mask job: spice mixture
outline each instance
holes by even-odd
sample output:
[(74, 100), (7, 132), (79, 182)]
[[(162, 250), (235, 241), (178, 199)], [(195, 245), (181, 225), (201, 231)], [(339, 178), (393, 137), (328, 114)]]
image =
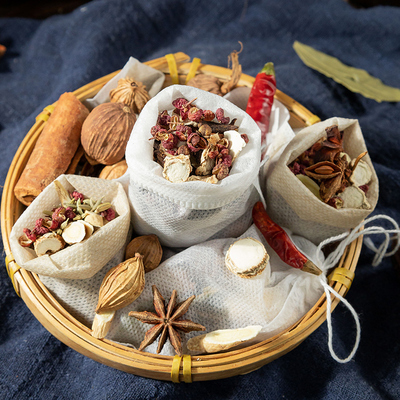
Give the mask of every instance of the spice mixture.
[(158, 162), (163, 168), (163, 176), (168, 180), (174, 183), (197, 180), (216, 183), (228, 176), (234, 160), (248, 141), (247, 135), (238, 133), (238, 127), (235, 120), (225, 116), (223, 108), (218, 108), (215, 112), (198, 108), (193, 103), (196, 99), (189, 101), (184, 98), (178, 98), (172, 102), (174, 109), (170, 116), (167, 110), (163, 111), (158, 115), (157, 124), (150, 129), (154, 140), (154, 161)]
[(366, 152), (362, 153), (356, 158), (352, 160), (350, 156), (344, 152), (343, 145), (343, 131), (340, 131), (337, 124), (326, 128), (326, 137), (321, 139), (292, 162), (288, 167), (300, 180), (304, 184), (319, 198), (327, 204), (335, 208), (360, 208), (367, 209), (371, 208), (366, 196), (372, 176), (372, 171), (368, 164), (361, 159), (368, 153)]

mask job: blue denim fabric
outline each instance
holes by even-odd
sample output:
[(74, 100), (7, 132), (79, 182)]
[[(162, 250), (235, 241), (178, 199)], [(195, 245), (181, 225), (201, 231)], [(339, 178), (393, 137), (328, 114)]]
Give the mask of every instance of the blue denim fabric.
[[(400, 221), (399, 199), (400, 103), (376, 102), (354, 93), (303, 64), (292, 48), (293, 41), (297, 40), (338, 58), (348, 65), (365, 69), (388, 85), (400, 87), (400, 8), (390, 7), (355, 9), (342, 0), (225, 1), (136, 0), (92, 1), (67, 15), (50, 17), (44, 21), (0, 18), (0, 42), (8, 48), (0, 63), (0, 184), (3, 185), (14, 154), (39, 113), (66, 91), (72, 91), (123, 66), (130, 56), (144, 61), (182, 50), (192, 57), (200, 57), (203, 63), (227, 66), (227, 57), (232, 50), (240, 48), (239, 41), (244, 45), (240, 58), (244, 73), (255, 75), (267, 61), (274, 61), (278, 88), (324, 119), (335, 116), (359, 119), (371, 157), (380, 181), (380, 198), (375, 214), (384, 213)], [(371, 267), (372, 253), (364, 246), (359, 261), (354, 282), (347, 298), (360, 316), (362, 331), (360, 346), (353, 361), (341, 365), (331, 358), (327, 344), (327, 329), (325, 323), (290, 353), (250, 374), (222, 380), (179, 385), (134, 376), (97, 363), (64, 345), (42, 327), (13, 289), (2, 259), (0, 269), (0, 398), (7, 399), (229, 399), (400, 399), (400, 324), (400, 280), (389, 258), (377, 268)], [(355, 325), (349, 311), (340, 304), (333, 313), (334, 349), (341, 358), (346, 357), (354, 344)]]

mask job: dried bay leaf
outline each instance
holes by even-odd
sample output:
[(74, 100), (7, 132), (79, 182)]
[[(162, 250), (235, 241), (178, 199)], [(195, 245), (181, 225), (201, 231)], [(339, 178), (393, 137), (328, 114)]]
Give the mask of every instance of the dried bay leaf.
[(365, 97), (370, 98), (378, 102), (386, 101), (391, 102), (396, 102), (400, 101), (400, 89), (386, 85), (379, 79), (372, 76), (364, 70), (348, 66), (340, 61), (336, 58), (328, 55), (302, 43), (295, 41), (293, 47), (297, 54), (305, 64), (341, 84), (351, 91), (362, 94)]

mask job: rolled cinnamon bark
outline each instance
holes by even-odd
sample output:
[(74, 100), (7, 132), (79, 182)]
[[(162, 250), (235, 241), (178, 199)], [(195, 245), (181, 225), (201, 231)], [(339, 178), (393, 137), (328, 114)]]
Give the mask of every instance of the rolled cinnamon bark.
[(66, 172), (80, 144), (80, 138), (82, 125), (90, 111), (71, 93), (68, 92), (61, 95), (52, 114), (48, 120), (42, 132), (39, 137), (25, 168), (14, 189), (14, 193), (18, 200), (25, 205), (29, 205), (41, 192), (44, 188), (60, 175)]

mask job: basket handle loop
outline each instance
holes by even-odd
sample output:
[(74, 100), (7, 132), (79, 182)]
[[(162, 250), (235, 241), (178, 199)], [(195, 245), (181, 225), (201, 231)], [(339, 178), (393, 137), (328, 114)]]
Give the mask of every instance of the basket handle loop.
[(170, 54), (165, 55), (165, 57), (167, 61), (173, 85), (174, 84), (179, 84), (179, 79), (176, 61), (174, 56), (171, 52)]
[(187, 383), (191, 383), (192, 381), (191, 366), (191, 356), (189, 355), (183, 355), (183, 357), (178, 355), (175, 355), (172, 362), (171, 374), (171, 378), (172, 382), (177, 383), (181, 382), (179, 380), (180, 367), (182, 359), (183, 359), (183, 382)]
[(47, 121), (54, 110), (55, 106), (54, 105), (50, 105), (46, 107), (45, 107), (42, 113), (39, 114), (36, 118), (36, 122), (41, 121), (47, 122)]
[(189, 80), (195, 77), (198, 67), (200, 66), (201, 60), (200, 58), (193, 58), (189, 71), (186, 77), (185, 83), (187, 84)]
[[(21, 297), (20, 292), (19, 285), (17, 285), (17, 281), (14, 278), (15, 273), (22, 268), (15, 262), (15, 261), (12, 255), (10, 257), (6, 256), (5, 260), (7, 272), (12, 282), (15, 291), (18, 296)], [(9, 264), (14, 263), (11, 265)]]

